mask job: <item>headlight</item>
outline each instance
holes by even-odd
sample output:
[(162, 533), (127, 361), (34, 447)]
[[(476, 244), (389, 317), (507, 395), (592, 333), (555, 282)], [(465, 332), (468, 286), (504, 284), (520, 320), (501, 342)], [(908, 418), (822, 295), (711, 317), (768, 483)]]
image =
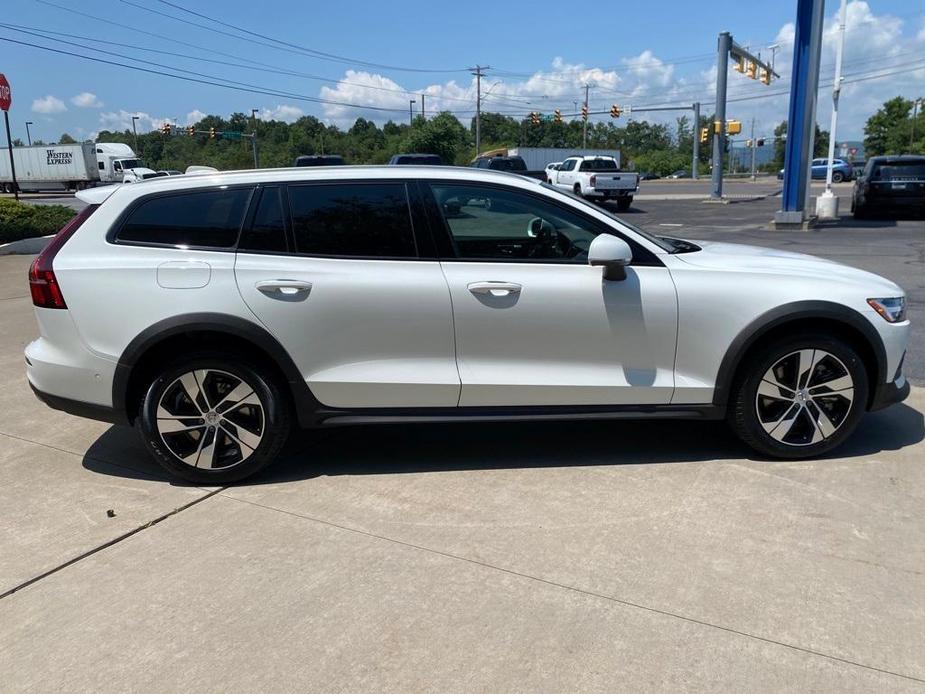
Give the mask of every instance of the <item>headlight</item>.
[(904, 320), (906, 316), (906, 302), (905, 297), (895, 297), (893, 298), (871, 298), (867, 299), (868, 304), (887, 321), (891, 323), (899, 322)]

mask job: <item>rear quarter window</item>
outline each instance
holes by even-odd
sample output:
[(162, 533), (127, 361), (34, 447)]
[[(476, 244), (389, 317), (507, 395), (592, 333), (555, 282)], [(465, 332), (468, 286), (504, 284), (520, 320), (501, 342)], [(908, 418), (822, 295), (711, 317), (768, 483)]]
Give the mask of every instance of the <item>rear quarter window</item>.
[(252, 191), (251, 187), (197, 192), (179, 192), (175, 194), (160, 195), (142, 200), (131, 209), (116, 236), (117, 241), (124, 242), (189, 247), (230, 248), (235, 246)]

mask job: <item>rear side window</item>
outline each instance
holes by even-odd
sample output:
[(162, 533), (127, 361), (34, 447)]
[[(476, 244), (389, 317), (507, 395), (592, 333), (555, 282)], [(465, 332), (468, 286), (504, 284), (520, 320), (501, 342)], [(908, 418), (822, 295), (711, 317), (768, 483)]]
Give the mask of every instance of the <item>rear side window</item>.
[(118, 241), (124, 241), (179, 246), (225, 248), (233, 247), (236, 243), (251, 192), (250, 187), (200, 192), (186, 192), (179, 194), (154, 197), (143, 201), (133, 209), (118, 233)]
[(253, 251), (286, 253), (288, 249), (285, 233), (284, 217), (279, 188), (275, 187), (265, 188), (259, 193), (260, 197), (252, 221), (242, 234), (238, 247), (239, 251)]
[(351, 183), (289, 186), (289, 193), (292, 224), (298, 252), (306, 254), (357, 257), (381, 257), (398, 258), (417, 257), (405, 183)]

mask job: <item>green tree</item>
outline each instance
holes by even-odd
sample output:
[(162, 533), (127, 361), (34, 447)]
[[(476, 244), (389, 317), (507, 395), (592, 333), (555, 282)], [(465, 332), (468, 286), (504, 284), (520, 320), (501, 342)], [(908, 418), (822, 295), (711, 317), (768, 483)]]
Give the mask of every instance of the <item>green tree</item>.
[(77, 141), (67, 133), (63, 133), (60, 137), (58, 141), (59, 144), (76, 144)]
[[(867, 156), (904, 153), (910, 151), (910, 137), (912, 133), (912, 125), (911, 112), (914, 101), (898, 96), (887, 101), (867, 120), (864, 130), (864, 148)], [(925, 152), (925, 139), (919, 139), (911, 145), (914, 152)], [(915, 123), (917, 132), (922, 132), (922, 127), (925, 123), (925, 119), (919, 113)]]

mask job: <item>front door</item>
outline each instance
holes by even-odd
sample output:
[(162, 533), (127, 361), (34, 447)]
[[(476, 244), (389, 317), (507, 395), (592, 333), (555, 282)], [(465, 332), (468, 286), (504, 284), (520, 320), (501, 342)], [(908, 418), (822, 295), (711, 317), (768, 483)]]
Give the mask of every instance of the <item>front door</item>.
[(457, 405), (460, 387), (455, 360), (452, 312), (447, 285), (437, 259), (421, 259), (411, 217), (406, 184), (399, 181), (296, 184), (263, 188), (240, 242), (234, 270), (240, 294), (253, 312), (290, 354), (317, 399), (326, 406), (346, 408), (371, 407), (444, 407)]
[(439, 216), (436, 233), (449, 236), (447, 251), (454, 256), (441, 262), (452, 296), (456, 335), (457, 359), (462, 385), (460, 406), (548, 406), (668, 404), (672, 396), (677, 323), (677, 299), (671, 276), (655, 255), (634, 241), (634, 262), (623, 281), (604, 281), (601, 268), (588, 266), (587, 255), (591, 240), (602, 231), (619, 234), (618, 230), (544, 196), (511, 187), (440, 182), (430, 186)]

